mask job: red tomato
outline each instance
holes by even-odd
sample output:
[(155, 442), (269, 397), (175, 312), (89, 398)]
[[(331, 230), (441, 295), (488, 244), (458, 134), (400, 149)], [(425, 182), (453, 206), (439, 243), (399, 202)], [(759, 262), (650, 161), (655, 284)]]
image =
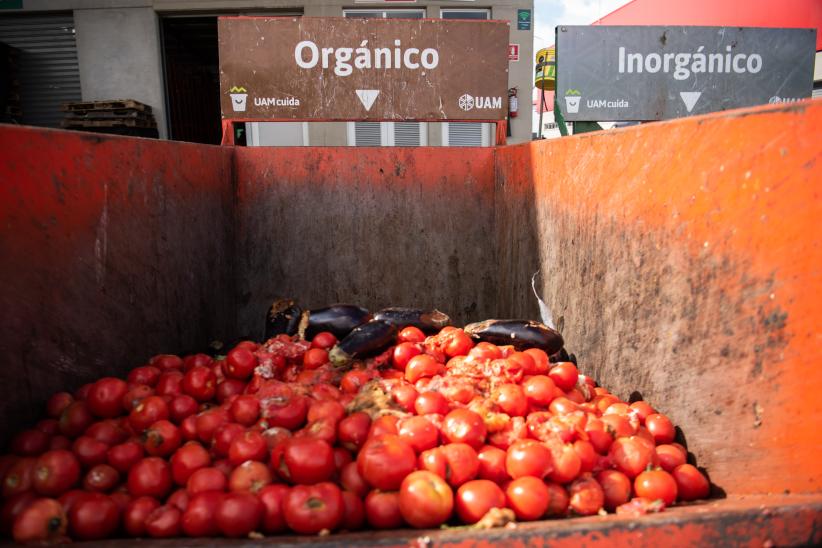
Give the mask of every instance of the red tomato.
[(11, 445), (11, 452), (20, 456), (38, 456), (48, 449), (50, 436), (40, 430), (34, 429), (29, 430), (25, 430), (16, 435), (12, 440)]
[(445, 415), (449, 412), (449, 405), (447, 399), (440, 392), (430, 391), (422, 392), (417, 396), (414, 406), (416, 413), (420, 415), (436, 414)]
[(106, 444), (88, 436), (81, 436), (75, 440), (72, 446), (72, 451), (83, 466), (89, 467), (106, 462), (108, 447)]
[(209, 401), (215, 396), (217, 381), (215, 373), (208, 367), (204, 366), (194, 366), (185, 373), (180, 385), (183, 393), (190, 396), (199, 402)]
[(570, 498), (569, 506), (576, 513), (582, 515), (592, 515), (598, 513), (604, 504), (604, 492), (598, 482), (591, 475), (586, 474), (572, 483), (569, 488)]
[(42, 433), (47, 434), (49, 438), (59, 433), (59, 424), (57, 420), (49, 418), (50, 419), (42, 419), (35, 424), (35, 429)]
[(410, 358), (406, 363), (405, 372), (405, 379), (411, 383), (415, 383), (420, 379), (426, 377), (432, 377), (440, 374), (444, 372), (445, 366), (428, 354), (420, 354)]
[(532, 440), (520, 440), (513, 443), (508, 449), (506, 459), (506, 469), (509, 475), (515, 479), (526, 476), (533, 476), (541, 479), (553, 471), (551, 451), (542, 443)]
[(662, 500), (666, 506), (670, 506), (676, 501), (677, 495), (677, 483), (672, 475), (662, 470), (649, 470), (641, 473), (634, 479), (634, 488), (635, 492), (638, 497), (647, 498), (651, 500)]
[(168, 504), (155, 509), (146, 517), (145, 526), (145, 531), (151, 538), (169, 538), (179, 536), (181, 531), (181, 523), (182, 511), (175, 506)]
[(249, 492), (255, 495), (272, 482), (272, 475), (268, 467), (261, 462), (249, 460), (244, 462), (233, 470), (229, 476), (228, 487), (230, 492)]
[(184, 364), (181, 358), (177, 355), (163, 354), (153, 356), (149, 361), (149, 364), (157, 367), (164, 371), (175, 370), (182, 369)]
[(135, 441), (128, 441), (124, 443), (110, 447), (107, 451), (107, 463), (119, 472), (125, 473), (144, 456), (143, 446)]
[(288, 486), (281, 484), (264, 486), (258, 493), (258, 497), (263, 505), (263, 514), (260, 527), (263, 534), (275, 534), (285, 532), (287, 528), (285, 521), (283, 508), (286, 495), (290, 491)]
[(237, 423), (223, 423), (217, 427), (213, 434), (212, 451), (216, 456), (223, 457), (227, 456), (233, 441), (240, 436), (247, 430)]
[(159, 396), (175, 396), (182, 393), (182, 381), (184, 376), (182, 372), (176, 370), (173, 370), (162, 373), (155, 387), (155, 393)]
[(655, 447), (656, 454), (660, 463), (660, 466), (666, 471), (670, 473), (677, 467), (686, 463), (687, 455), (685, 451), (674, 445), (668, 444), (663, 444)]
[(194, 442), (188, 442), (177, 450), (172, 456), (170, 460), (172, 479), (178, 485), (186, 485), (188, 480), (194, 472), (211, 464), (211, 459), (207, 450), (198, 443)]
[(140, 461), (129, 470), (127, 483), (129, 491), (133, 497), (150, 496), (161, 499), (167, 495), (171, 488), (172, 484), (171, 474), (169, 465), (162, 459), (158, 457), (148, 457)]
[(534, 375), (523, 382), (522, 387), (528, 403), (532, 410), (544, 409), (548, 407), (553, 399), (557, 388), (554, 382), (550, 377), (543, 375)]
[(426, 337), (424, 332), (418, 328), (414, 326), (407, 326), (400, 331), (398, 335), (397, 339), (399, 343), (407, 342), (416, 343), (422, 343)]
[(192, 495), (208, 491), (224, 491), (227, 484), (227, 478), (226, 473), (216, 467), (207, 467), (201, 468), (193, 472), (186, 483), (186, 489)]
[(365, 497), (370, 489), (368, 485), (359, 473), (356, 461), (352, 461), (341, 468), (340, 475), (340, 483), (345, 490), (350, 491), (354, 493), (361, 498)]
[(476, 449), (481, 448), (485, 443), (487, 431), (483, 418), (479, 414), (467, 409), (454, 409), (445, 416), (442, 431), (443, 439), (451, 443), (466, 443)]
[(30, 505), (40, 497), (30, 490), (12, 496), (7, 499), (5, 499), (0, 510), (0, 533), (7, 536), (11, 535), (14, 522), (21, 512), (25, 510)]
[(311, 348), (317, 348), (321, 349), (330, 350), (337, 342), (337, 338), (333, 333), (325, 331), (317, 333), (313, 338), (311, 342)]
[(307, 417), (308, 423), (323, 419), (330, 419), (335, 425), (341, 421), (346, 415), (345, 407), (337, 401), (329, 400), (323, 400), (312, 403), (309, 407)]
[(186, 394), (182, 394), (174, 397), (168, 405), (169, 407), (169, 416), (172, 422), (179, 425), (184, 419), (197, 413), (199, 406), (198, 402), (192, 397)]
[(94, 417), (85, 401), (76, 401), (65, 408), (59, 419), (59, 428), (61, 433), (70, 438), (75, 438), (83, 433), (94, 421)]
[(387, 434), (370, 439), (362, 448), (357, 456), (358, 471), (368, 484), (375, 488), (382, 490), (398, 490), (405, 476), (416, 469), (416, 456), (412, 447), (396, 435)]
[(635, 434), (636, 430), (627, 416), (615, 414), (604, 414), (600, 420), (605, 424), (605, 428), (616, 438), (631, 436)]
[(553, 468), (549, 475), (550, 480), (556, 483), (563, 484), (571, 482), (580, 474), (581, 468), (581, 460), (573, 445), (554, 442), (548, 443), (548, 447), (551, 452)]
[(83, 487), (86, 491), (103, 492), (111, 491), (119, 482), (119, 474), (116, 469), (106, 464), (98, 464), (90, 469), (86, 474), (83, 483)]
[(47, 416), (56, 419), (60, 418), (63, 413), (70, 404), (74, 402), (73, 396), (67, 392), (60, 392), (52, 395), (46, 403), (46, 412)]
[(251, 351), (241, 348), (236, 348), (227, 353), (224, 370), (227, 377), (243, 380), (248, 379), (253, 373), (258, 364), (258, 359)]
[(218, 506), (215, 516), (217, 525), (222, 533), (226, 536), (232, 538), (244, 537), (259, 527), (263, 517), (264, 507), (261, 501), (255, 496), (249, 493), (231, 493), (224, 496)]
[(677, 486), (678, 495), (680, 500), (685, 501), (704, 499), (708, 497), (710, 490), (710, 486), (707, 479), (697, 468), (690, 464), (682, 464), (674, 469), (672, 474)]
[(553, 399), (549, 406), (549, 411), (555, 415), (563, 415), (572, 413), (580, 410), (580, 406), (566, 397), (559, 396)]
[(72, 444), (70, 439), (62, 435), (57, 435), (51, 438), (48, 449), (50, 450), (63, 449), (71, 449)]
[(310, 371), (315, 370), (328, 363), (329, 363), (328, 352), (326, 349), (320, 348), (310, 348), (303, 356), (303, 368)]
[(154, 389), (146, 385), (131, 385), (129, 389), (123, 397), (122, 402), (123, 408), (126, 413), (129, 413), (144, 399), (155, 394)]
[(150, 396), (143, 399), (129, 414), (129, 423), (136, 433), (140, 433), (153, 424), (158, 421), (168, 419), (169, 415), (168, 405), (162, 397), (158, 396)]
[(316, 534), (325, 529), (331, 531), (337, 528), (344, 516), (344, 502), (340, 489), (334, 484), (327, 481), (309, 486), (299, 485), (294, 487), (287, 493), (283, 502), (283, 513), (287, 526), (299, 534)]
[(153, 497), (143, 496), (131, 500), (127, 505), (123, 513), (123, 528), (128, 535), (134, 537), (140, 537), (145, 536), (145, 522), (147, 517), (157, 508), (161, 506), (160, 502)]
[(531, 355), (524, 352), (514, 352), (505, 358), (512, 362), (517, 364), (522, 371), (524, 375), (533, 375), (541, 373), (542, 371), (538, 369), (535, 360)]
[(568, 391), (575, 387), (578, 380), (579, 374), (577, 367), (571, 362), (560, 362), (555, 364), (548, 373), (549, 377), (554, 381), (557, 387), (564, 391)]
[(402, 384), (397, 384), (391, 391), (392, 398), (404, 411), (412, 413), (415, 411), (415, 403), (418, 396), (418, 392), (412, 385), (405, 382), (400, 383)]
[(398, 434), (398, 430), (397, 426), (399, 421), (398, 417), (393, 415), (382, 415), (373, 421), (369, 429), (368, 438), (372, 438), (387, 434), (396, 435)]
[(411, 342), (402, 342), (394, 347), (392, 354), (392, 363), (395, 369), (401, 371), (405, 372), (408, 362), (414, 357), (422, 354), (422, 351), (418, 344)]
[(469, 351), (468, 356), (483, 360), (491, 360), (500, 359), (503, 357), (500, 348), (493, 344), (483, 341), (478, 343)]
[(548, 373), (550, 368), (549, 357), (543, 350), (536, 348), (531, 348), (524, 351), (524, 353), (530, 356), (534, 362), (534, 374), (543, 374)]
[(281, 396), (274, 398), (270, 398), (261, 402), (261, 416), (267, 419), (269, 426), (280, 426), (293, 431), (304, 425), (307, 417), (308, 405), (306, 398), (288, 389), (283, 392)]
[(131, 386), (136, 385), (146, 385), (153, 388), (157, 383), (162, 372), (160, 369), (154, 366), (146, 365), (144, 366), (136, 367), (130, 371), (126, 379), (128, 384)]
[(423, 416), (413, 416), (400, 420), (398, 424), (398, 433), (399, 437), (410, 444), (417, 454), (425, 450), (430, 449), (438, 445), (439, 439), (439, 431), (436, 426)]
[(347, 491), (342, 491), (344, 510), (343, 517), (340, 526), (341, 529), (349, 531), (356, 531), (363, 527), (365, 520), (365, 512), (363, 500), (353, 492)]
[(83, 385), (74, 392), (73, 396), (76, 401), (85, 401), (87, 397), (89, 391), (93, 383), (88, 383)]
[(641, 423), (644, 424), (646, 419), (649, 415), (656, 414), (656, 411), (651, 405), (644, 401), (638, 401), (630, 404), (630, 408), (636, 413), (639, 418)]
[(336, 470), (333, 450), (330, 444), (323, 440), (306, 437), (298, 438), (294, 437), (284, 442), (282, 457), (278, 462), (272, 462), (272, 467), (284, 477), (297, 484), (314, 484), (326, 481), (332, 478)]
[(614, 441), (609, 450), (609, 456), (616, 468), (624, 473), (630, 478), (634, 478), (640, 474), (651, 463), (655, 453), (654, 448), (647, 445), (647, 443), (636, 436), (624, 438), (619, 438)]
[(14, 521), (12, 535), (16, 543), (38, 543), (50, 544), (64, 541), (67, 528), (67, 517), (60, 503), (54, 499), (44, 498), (32, 502), (28, 507), (21, 511)]
[(561, 517), (566, 516), (570, 500), (569, 495), (565, 488), (555, 483), (548, 482), (546, 485), (549, 493), (549, 498), (548, 509), (546, 510), (545, 517)]
[(506, 383), (499, 386), (494, 392), (491, 397), (493, 402), (505, 413), (513, 417), (522, 417), (528, 412), (528, 401), (522, 387), (516, 384)]
[(246, 388), (246, 382), (242, 380), (227, 378), (218, 381), (216, 388), (215, 397), (218, 403), (222, 404), (228, 401), (233, 396), (242, 394)]
[(340, 382), (340, 388), (344, 393), (355, 394), (359, 392), (360, 388), (368, 382), (374, 376), (370, 372), (360, 369), (353, 369), (344, 374)]
[(352, 451), (358, 451), (366, 441), (371, 424), (371, 419), (365, 412), (354, 412), (347, 417), (341, 420), (337, 429), (337, 437), (340, 444), (348, 449)]
[(647, 416), (644, 422), (645, 426), (653, 436), (654, 440), (656, 444), (670, 444), (675, 439), (675, 430), (673, 424), (667, 416), (656, 413)]
[(124, 396), (128, 390), (128, 386), (126, 382), (120, 379), (111, 377), (105, 377), (94, 383), (90, 389), (86, 402), (91, 412), (98, 417), (111, 418), (119, 416), (124, 411), (122, 401)]
[(97, 422), (91, 425), (83, 435), (89, 436), (110, 446), (122, 443), (129, 438), (129, 433), (122, 427), (120, 422), (112, 419)]
[(602, 489), (604, 494), (604, 508), (609, 511), (614, 512), (618, 506), (626, 503), (631, 499), (632, 489), (632, 482), (625, 474), (617, 470), (603, 470), (595, 476)]
[(405, 522), (416, 528), (433, 528), (439, 526), (447, 521), (453, 511), (453, 492), (450, 486), (441, 478), (432, 472), (424, 471), (416, 471), (408, 475), (402, 482), (399, 494), (399, 510)]
[(508, 507), (513, 510), (518, 520), (524, 521), (528, 521), (540, 519), (547, 512), (549, 501), (549, 493), (548, 488), (542, 480), (532, 476), (525, 476), (514, 480), (509, 483), (505, 491)]
[(98, 493), (87, 493), (75, 501), (68, 512), (71, 537), (76, 540), (92, 540), (101, 539), (111, 536), (116, 530), (119, 524), (119, 510), (116, 504), (109, 496)]
[(472, 524), (478, 522), (491, 508), (506, 508), (506, 495), (498, 485), (488, 480), (473, 480), (462, 485), (457, 491), (455, 505), (457, 515), (465, 524)]
[(164, 457), (170, 455), (177, 450), (182, 441), (182, 437), (178, 428), (173, 424), (166, 420), (161, 420), (154, 423), (143, 433), (144, 445), (146, 452), (152, 456), (160, 456)]
[(32, 479), (32, 486), (39, 494), (54, 497), (62, 494), (76, 484), (80, 476), (80, 463), (72, 452), (65, 450), (52, 450), (41, 455), (36, 462)]
[(403, 526), (403, 516), (400, 510), (400, 499), (398, 491), (388, 491), (372, 490), (366, 497), (364, 503), (364, 510), (367, 521), (373, 527), (377, 529), (394, 529)]
[(229, 447), (228, 456), (229, 462), (234, 466), (238, 466), (244, 462), (250, 460), (261, 461), (265, 459), (268, 453), (268, 449), (266, 441), (260, 433), (256, 431), (246, 431), (233, 439)]
[(8, 498), (31, 489), (33, 482), (37, 459), (33, 457), (22, 457), (13, 464), (8, 470), (3, 480), (2, 493), (3, 498)]
[(486, 445), (481, 448), (478, 454), (479, 465), (478, 476), (481, 479), (486, 479), (494, 482), (500, 484), (511, 479), (506, 469), (505, 464), (507, 455), (506, 451), (497, 447)]
[(586, 440), (576, 440), (573, 444), (574, 449), (580, 460), (580, 472), (591, 472), (596, 464), (597, 454), (591, 442)]
[(457, 356), (462, 356), (467, 355), (474, 345), (474, 343), (470, 336), (461, 329), (454, 329), (446, 334), (445, 339), (445, 343), (443, 349), (445, 353), (449, 358)]

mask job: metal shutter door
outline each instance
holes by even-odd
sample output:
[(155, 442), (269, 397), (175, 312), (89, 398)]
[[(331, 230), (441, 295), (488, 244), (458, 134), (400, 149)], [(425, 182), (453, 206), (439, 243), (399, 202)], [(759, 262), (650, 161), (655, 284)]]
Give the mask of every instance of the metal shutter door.
[(417, 122), (395, 122), (394, 127), (394, 145), (400, 147), (413, 147), (421, 145), (421, 124)]
[(456, 146), (477, 147), (482, 146), (482, 139), (483, 123), (449, 123), (448, 130), (448, 146)]
[(381, 146), (381, 127), (380, 122), (355, 122), (355, 146)]
[(822, 97), (822, 87), (815, 89), (813, 89), (812, 94), (812, 96), (813, 98)]
[(74, 22), (72, 14), (50, 14), (46, 15), (0, 16), (0, 41), (20, 50), (19, 65), (19, 75), (21, 94), (22, 124), (59, 128), (63, 115), (60, 109), (63, 102), (81, 101), (80, 77), (76, 49)]

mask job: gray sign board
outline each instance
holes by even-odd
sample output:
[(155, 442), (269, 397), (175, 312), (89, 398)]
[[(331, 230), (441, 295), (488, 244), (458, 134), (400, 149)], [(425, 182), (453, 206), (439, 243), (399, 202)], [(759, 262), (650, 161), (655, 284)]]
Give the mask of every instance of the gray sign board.
[(594, 121), (659, 120), (768, 103), (790, 102), (809, 97), (812, 93), (816, 29), (787, 29), (719, 27), (601, 26), (562, 26), (557, 28), (557, 99), (562, 113), (568, 121)]

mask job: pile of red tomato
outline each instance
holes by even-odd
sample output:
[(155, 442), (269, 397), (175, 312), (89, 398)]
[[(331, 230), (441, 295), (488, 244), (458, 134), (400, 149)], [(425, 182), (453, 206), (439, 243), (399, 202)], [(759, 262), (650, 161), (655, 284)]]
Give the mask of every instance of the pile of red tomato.
[(287, 533), (316, 534), (366, 528), (424, 528), (477, 523), (493, 508), (508, 508), (519, 521), (613, 512), (637, 515), (708, 496), (709, 482), (686, 458), (686, 449), (675, 442), (672, 422), (643, 401), (627, 404), (582, 374), (571, 362), (551, 364), (544, 351), (476, 343), (461, 329), (449, 327), (428, 338), (418, 328), (405, 327), (392, 348), (343, 372), (328, 364), (328, 350), (338, 341), (327, 331), (308, 341), (282, 335), (263, 343), (241, 342), (223, 357), (158, 355), (130, 372), (125, 380), (105, 377), (74, 392), (53, 394), (46, 406), (46, 418), (12, 439), (11, 454), (0, 457), (3, 502), (0, 517), (2, 532), (18, 541), (92, 540), (113, 537), (241, 537)]

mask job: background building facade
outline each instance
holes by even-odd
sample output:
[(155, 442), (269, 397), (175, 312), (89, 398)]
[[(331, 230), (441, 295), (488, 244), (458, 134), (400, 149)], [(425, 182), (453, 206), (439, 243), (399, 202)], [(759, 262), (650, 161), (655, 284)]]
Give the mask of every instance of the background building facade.
[[(62, 116), (58, 106), (65, 101), (133, 99), (152, 106), (161, 137), (207, 143), (220, 142), (219, 80), (216, 23), (218, 15), (241, 15), (479, 19), (509, 20), (511, 24), (510, 44), (519, 44), (519, 61), (510, 61), (508, 88), (517, 88), (524, 112), (512, 120), (509, 144), (531, 139), (530, 97), (533, 81), (533, 0), (454, 1), (274, 0), (23, 0), (22, 9), (0, 10), (0, 39), (20, 52), (20, 97), (23, 123), (58, 127)], [(247, 124), (245, 139), (249, 144), (335, 146), (491, 146), (494, 141), (493, 125), (474, 123), (424, 123), (404, 122), (363, 123), (343, 122), (329, 123), (311, 122)], [(517, 20), (521, 10), (530, 10), (528, 29), (518, 30)]]

